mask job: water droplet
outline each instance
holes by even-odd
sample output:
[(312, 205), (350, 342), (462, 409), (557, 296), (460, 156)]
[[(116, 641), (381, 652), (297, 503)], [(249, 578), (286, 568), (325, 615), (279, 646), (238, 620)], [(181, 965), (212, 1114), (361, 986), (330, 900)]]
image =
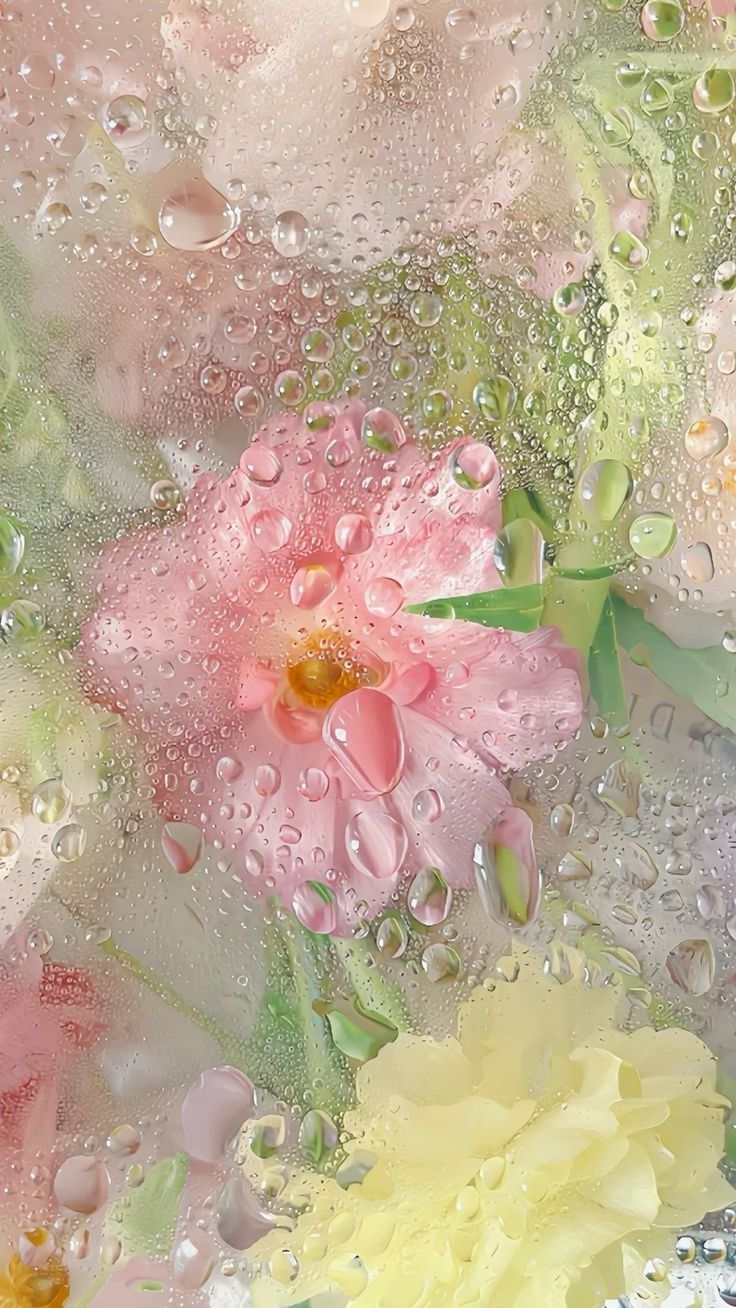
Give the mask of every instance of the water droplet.
[(349, 555), (361, 554), (370, 549), (374, 538), (373, 525), (368, 517), (359, 513), (349, 513), (341, 516), (336, 523), (334, 531), (334, 538), (339, 550)]
[(237, 213), (225, 198), (201, 176), (195, 176), (175, 188), (162, 203), (158, 217), (158, 224), (162, 235), (169, 245), (182, 251), (201, 251), (214, 248), (224, 243), (237, 227)]
[(343, 696), (334, 703), (325, 716), (322, 734), (325, 743), (359, 793), (369, 798), (388, 793), (395, 788), (404, 773), (405, 743), (403, 726), (399, 710), (390, 698), (380, 691), (367, 687), (362, 687)]
[(429, 980), (434, 983), (456, 980), (460, 976), (461, 960), (456, 950), (446, 944), (439, 942), (426, 947), (421, 956), (421, 965)]
[(277, 552), (288, 544), (292, 534), (293, 525), (290, 519), (280, 510), (276, 508), (267, 508), (256, 512), (249, 518), (249, 525), (253, 541), (263, 552), (268, 554)]
[(442, 299), (437, 295), (432, 293), (418, 292), (411, 300), (409, 310), (411, 318), (418, 326), (426, 328), (434, 326), (439, 322), (442, 311)]
[(559, 836), (564, 838), (570, 835), (573, 829), (575, 816), (572, 806), (568, 804), (558, 804), (552, 810), (550, 816), (550, 825), (553, 831)]
[(619, 759), (608, 767), (603, 775), (596, 783), (595, 792), (602, 803), (622, 817), (634, 817), (638, 811), (641, 779), (635, 768), (625, 759)]
[(14, 601), (4, 609), (0, 618), (0, 625), (7, 638), (18, 645), (34, 642), (41, 634), (45, 625), (45, 617), (41, 608), (32, 601), (19, 599)]
[(563, 317), (572, 317), (581, 312), (587, 301), (587, 296), (584, 286), (578, 282), (571, 282), (555, 290), (552, 300), (553, 306), (559, 315)]
[(622, 267), (630, 271), (638, 271), (648, 262), (649, 252), (648, 246), (629, 230), (621, 230), (616, 232), (609, 246), (609, 252), (612, 258)]
[(736, 290), (736, 261), (729, 259), (719, 264), (715, 271), (714, 280), (716, 287), (722, 290), (730, 292)]
[(285, 211), (278, 216), (271, 232), (271, 240), (275, 250), (285, 258), (291, 258), (298, 257), (304, 254), (309, 244), (310, 232), (306, 217), (297, 211)]
[(401, 957), (407, 948), (409, 937), (408, 932), (404, 923), (399, 915), (390, 913), (381, 920), (376, 931), (376, 945), (380, 953), (387, 957), (394, 958)]
[(600, 459), (589, 465), (580, 478), (578, 489), (579, 498), (592, 517), (599, 522), (613, 522), (618, 516), (630, 497), (633, 489), (633, 481), (629, 468), (621, 461), (614, 459)]
[(671, 41), (680, 34), (684, 26), (685, 16), (679, 0), (646, 0), (640, 15), (640, 21), (643, 32), (651, 40), (658, 43)]
[(271, 486), (277, 483), (283, 472), (283, 466), (276, 452), (258, 444), (249, 447), (241, 457), (239, 465), (241, 469), (251, 481), (260, 486)]
[(669, 953), (666, 964), (670, 976), (675, 983), (688, 994), (698, 997), (707, 993), (712, 988), (715, 972), (715, 960), (711, 944), (706, 939), (688, 939), (680, 942)]
[(630, 528), (629, 539), (633, 550), (639, 557), (647, 559), (658, 559), (668, 554), (674, 545), (677, 535), (677, 527), (671, 515), (661, 512), (652, 512), (641, 515), (635, 519)]
[(318, 1109), (312, 1109), (305, 1114), (301, 1122), (298, 1139), (300, 1147), (309, 1159), (313, 1166), (317, 1167), (336, 1149), (338, 1142), (338, 1131), (334, 1121), (326, 1112)]
[(402, 868), (408, 848), (408, 839), (403, 824), (388, 813), (370, 809), (357, 813), (347, 824), (345, 835), (346, 850), (353, 865), (361, 874), (376, 879), (385, 879), (393, 876)]
[(488, 829), (483, 839), (475, 845), (473, 859), (476, 883), (483, 906), (488, 914), (503, 924), (523, 925), (533, 920), (538, 912), (541, 890), (541, 878), (537, 865), (533, 842), (533, 825), (527, 813), (522, 809), (511, 807), (503, 812)]
[(5, 859), (13, 857), (19, 851), (21, 842), (18, 833), (11, 828), (0, 828), (0, 858)]
[(430, 867), (419, 872), (414, 878), (409, 888), (407, 902), (413, 917), (425, 926), (435, 926), (446, 920), (451, 909), (453, 894), (438, 868)]
[(578, 851), (568, 851), (563, 855), (558, 864), (558, 879), (562, 882), (583, 882), (589, 880), (592, 874), (592, 863), (589, 857)]
[(50, 779), (40, 784), (34, 791), (31, 803), (31, 809), (34, 816), (44, 824), (54, 824), (62, 820), (69, 815), (72, 805), (72, 795), (67, 786), (59, 779)]
[(727, 446), (729, 439), (729, 433), (725, 422), (717, 417), (712, 416), (696, 420), (689, 428), (684, 439), (685, 447), (688, 454), (694, 461), (698, 462), (718, 456)]
[(458, 485), (465, 489), (473, 491), (487, 487), (501, 476), (497, 460), (490, 447), (481, 442), (470, 441), (457, 446), (450, 456), (449, 464), (451, 473)]
[(705, 70), (697, 79), (693, 88), (692, 96), (695, 106), (701, 113), (710, 114), (719, 114), (728, 108), (733, 102), (736, 95), (736, 88), (732, 74), (728, 70), (716, 67)]
[(444, 807), (441, 797), (436, 790), (430, 788), (421, 790), (415, 794), (412, 803), (412, 815), (415, 821), (422, 823), (432, 823), (440, 817), (443, 811)]
[(645, 890), (649, 889), (655, 884), (659, 874), (658, 869), (651, 855), (646, 847), (636, 842), (631, 841), (626, 844), (623, 854), (616, 857), (616, 862), (624, 874), (634, 887)]
[(312, 611), (329, 598), (335, 589), (335, 579), (330, 569), (321, 564), (311, 564), (298, 568), (290, 584), (290, 598), (293, 605), (306, 611)]
[(59, 862), (68, 863), (77, 861), (83, 854), (86, 846), (87, 836), (83, 827), (76, 823), (72, 823), (65, 826), (57, 832), (52, 843), (52, 852)]
[(401, 583), (389, 577), (380, 577), (368, 583), (365, 589), (364, 596), (367, 610), (376, 616), (387, 618), (393, 616), (402, 608), (405, 598), (404, 591)]
[(635, 128), (635, 122), (631, 112), (626, 106), (620, 105), (607, 111), (602, 117), (600, 130), (603, 141), (608, 145), (614, 147), (621, 147), (629, 143), (633, 136)]
[(366, 446), (384, 452), (393, 453), (404, 443), (406, 438), (403, 427), (396, 415), (387, 409), (378, 407), (368, 410), (363, 416), (361, 424), (361, 441)]
[(105, 109), (103, 120), (104, 129), (112, 141), (121, 149), (125, 150), (137, 147), (147, 139), (151, 131), (151, 124), (145, 102), (135, 95), (123, 95), (112, 100)]
[(294, 891), (292, 902), (294, 912), (299, 922), (308, 930), (316, 934), (330, 935), (334, 931), (337, 923), (336, 900), (330, 889), (317, 880), (305, 882)]
[(343, 0), (346, 12), (356, 25), (361, 28), (371, 28), (384, 21), (388, 15), (390, 10), (391, 0)]
[(20, 565), (25, 551), (25, 539), (24, 534), (18, 522), (10, 516), (4, 513), (0, 513), (0, 571), (7, 573), (15, 573)]
[(495, 423), (502, 422), (509, 417), (515, 407), (517, 392), (513, 382), (506, 376), (502, 374), (496, 374), (477, 383), (473, 392), (473, 400), (481, 415), (486, 421)]
[(543, 573), (544, 555), (544, 539), (538, 527), (530, 519), (520, 518), (512, 521), (498, 533), (493, 550), (493, 561), (504, 585), (508, 587), (518, 587), (541, 582)]
[(710, 581), (714, 576), (715, 569), (711, 550), (707, 542), (699, 541), (683, 548), (682, 555), (682, 566), (688, 577), (693, 581), (700, 584)]

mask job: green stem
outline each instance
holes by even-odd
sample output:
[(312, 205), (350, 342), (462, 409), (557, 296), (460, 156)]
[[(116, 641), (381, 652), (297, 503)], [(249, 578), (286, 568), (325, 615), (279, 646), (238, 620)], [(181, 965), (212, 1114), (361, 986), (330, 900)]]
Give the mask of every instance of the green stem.
[(177, 991), (160, 979), (154, 971), (143, 964), (134, 956), (109, 939), (101, 943), (100, 948), (105, 955), (113, 959), (167, 1005), (213, 1037), (231, 1062), (243, 1070), (247, 1070), (249, 1063), (249, 1044), (223, 1030), (212, 1018), (201, 1012), (181, 997)]

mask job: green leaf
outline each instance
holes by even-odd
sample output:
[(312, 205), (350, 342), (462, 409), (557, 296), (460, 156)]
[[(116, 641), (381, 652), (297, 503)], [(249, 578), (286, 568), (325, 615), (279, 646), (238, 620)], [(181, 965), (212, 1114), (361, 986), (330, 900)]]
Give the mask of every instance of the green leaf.
[(632, 604), (621, 593), (613, 593), (613, 608), (620, 645), (627, 651), (634, 662), (647, 667), (665, 684), (683, 698), (692, 702), (711, 719), (731, 732), (736, 732), (736, 666), (732, 655), (720, 646), (691, 649), (679, 646), (649, 621), (641, 610)]
[(554, 522), (549, 514), (542, 498), (538, 492), (531, 488), (513, 488), (506, 493), (502, 500), (502, 526), (507, 526), (510, 522), (523, 518), (527, 518), (534, 522), (546, 540), (552, 539), (555, 534)]
[(619, 663), (616, 628), (610, 594), (603, 604), (599, 621), (588, 656), (588, 672), (591, 691), (599, 711), (608, 721), (610, 725), (616, 727), (625, 725), (628, 719)]
[(143, 1255), (151, 1257), (167, 1254), (172, 1241), (188, 1165), (188, 1157), (184, 1152), (172, 1157), (161, 1159), (150, 1167), (141, 1185), (128, 1193), (110, 1208), (106, 1220), (106, 1233), (115, 1235), (119, 1239), (125, 1256)]
[(457, 618), (478, 623), (486, 626), (526, 632), (534, 630), (539, 626), (543, 607), (543, 593), (541, 583), (532, 583), (524, 586), (504, 588), (468, 595), (428, 600), (421, 603), (406, 606), (406, 611), (428, 617)]

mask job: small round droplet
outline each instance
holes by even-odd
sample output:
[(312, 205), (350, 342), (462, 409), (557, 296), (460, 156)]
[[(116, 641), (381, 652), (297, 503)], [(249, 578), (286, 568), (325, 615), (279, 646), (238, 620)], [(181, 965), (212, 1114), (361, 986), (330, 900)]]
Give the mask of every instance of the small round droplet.
[(304, 254), (309, 243), (310, 233), (307, 221), (303, 214), (296, 211), (285, 211), (278, 216), (271, 231), (271, 239), (274, 249), (285, 258), (295, 258)]
[(151, 124), (145, 102), (135, 95), (123, 95), (112, 100), (104, 110), (103, 125), (108, 137), (122, 150), (135, 148), (144, 142), (149, 136), (151, 131)]

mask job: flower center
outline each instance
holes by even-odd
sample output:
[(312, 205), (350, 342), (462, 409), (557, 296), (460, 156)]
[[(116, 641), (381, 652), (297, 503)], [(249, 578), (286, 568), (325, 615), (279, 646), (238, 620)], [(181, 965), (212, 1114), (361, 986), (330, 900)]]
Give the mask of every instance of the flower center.
[(290, 691), (303, 703), (313, 708), (327, 709), (340, 697), (362, 686), (375, 686), (384, 679), (384, 670), (378, 666), (370, 667), (359, 662), (345, 639), (337, 633), (327, 633), (310, 637), (299, 659), (286, 667), (285, 674)]

